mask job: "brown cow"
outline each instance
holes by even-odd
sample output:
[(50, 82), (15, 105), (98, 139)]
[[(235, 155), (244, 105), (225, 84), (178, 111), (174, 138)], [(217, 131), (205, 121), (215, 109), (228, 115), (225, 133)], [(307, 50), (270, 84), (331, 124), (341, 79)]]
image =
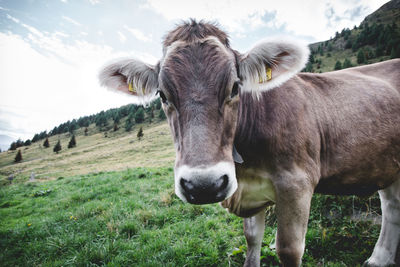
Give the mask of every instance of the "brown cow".
[(181, 25), (166, 35), (163, 45), (163, 57), (155, 67), (134, 59), (119, 60), (109, 64), (100, 73), (101, 84), (111, 88), (121, 90), (146, 103), (152, 100), (158, 92), (162, 100), (174, 140), (176, 151), (175, 178), (175, 192), (184, 201), (194, 204), (201, 204), (219, 202), (231, 212), (244, 218), (244, 227), (248, 248), (245, 266), (259, 266), (261, 244), (264, 230), (265, 208), (275, 202), (278, 221), (276, 243), (277, 253), (284, 266), (299, 266), (304, 250), (311, 197), (314, 192), (344, 195), (352, 194), (365, 196), (379, 190), (382, 204), (382, 227), (380, 236), (372, 255), (365, 263), (369, 266), (385, 266), (393, 263), (400, 233), (400, 59), (323, 74), (298, 73), (304, 66), (308, 58), (308, 47), (293, 42), (280, 40), (260, 42), (246, 54), (241, 54), (231, 48), (226, 34), (213, 24), (191, 21)]

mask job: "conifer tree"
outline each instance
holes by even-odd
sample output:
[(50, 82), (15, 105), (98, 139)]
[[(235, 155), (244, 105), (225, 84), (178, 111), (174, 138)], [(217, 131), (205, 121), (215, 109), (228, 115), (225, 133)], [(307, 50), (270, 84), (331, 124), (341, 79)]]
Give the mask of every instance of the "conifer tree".
[(338, 60), (335, 65), (334, 68), (334, 70), (338, 70), (342, 69), (342, 65), (340, 61)]
[(135, 116), (135, 121), (136, 123), (140, 123), (144, 121), (144, 111), (142, 107), (141, 107), (136, 111)]
[(47, 148), (50, 146), (48, 138), (46, 138), (43, 144), (44, 147)]
[(127, 119), (125, 122), (125, 129), (127, 132), (131, 131), (131, 130), (133, 126), (133, 124), (131, 120)]
[(68, 148), (72, 148), (76, 146), (75, 134), (74, 136), (73, 134), (69, 142), (68, 147)]
[(13, 150), (12, 151), (17, 149), (17, 145), (16, 142), (12, 142), (10, 146), (9, 150)]
[(62, 149), (61, 144), (59, 139), (57, 143), (54, 147), (53, 150), (53, 151), (58, 154), (58, 152)]
[(357, 54), (357, 63), (358, 63), (360, 64), (365, 62), (365, 58), (364, 51), (361, 49), (360, 49)]
[(163, 120), (166, 119), (165, 113), (164, 113), (163, 109), (160, 109), (159, 113), (159, 117), (158, 115), (159, 119)]
[(18, 151), (14, 160), (17, 164), (19, 162), (22, 161), (22, 155), (21, 150), (18, 150)]
[(344, 61), (343, 66), (343, 68), (348, 68), (353, 67), (352, 63), (351, 62), (347, 57)]
[(141, 138), (142, 138), (144, 134), (143, 135), (143, 130), (141, 126), (137, 134), (138, 139), (141, 140)]

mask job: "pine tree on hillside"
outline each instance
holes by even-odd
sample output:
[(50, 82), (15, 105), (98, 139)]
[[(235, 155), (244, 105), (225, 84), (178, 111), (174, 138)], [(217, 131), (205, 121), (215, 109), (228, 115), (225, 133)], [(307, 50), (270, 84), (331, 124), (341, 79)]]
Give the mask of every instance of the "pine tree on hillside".
[(142, 107), (141, 107), (136, 111), (135, 116), (135, 121), (136, 123), (140, 123), (144, 121), (144, 111)]
[(128, 120), (126, 120), (125, 123), (125, 129), (127, 132), (131, 131), (131, 130), (133, 126), (133, 125), (132, 121)]
[(9, 150), (12, 150), (13, 151), (17, 149), (17, 145), (16, 142), (12, 142), (10, 146)]
[(161, 103), (160, 98), (157, 98), (155, 101), (155, 108), (158, 110), (162, 109), (161, 108)]
[(138, 139), (141, 140), (141, 138), (142, 138), (144, 134), (143, 135), (143, 130), (141, 126), (137, 134)]
[(400, 58), (400, 43), (398, 44), (396, 45), (398, 46), (393, 46), (393, 47), (391, 51), (390, 58), (392, 59), (396, 58)]
[(18, 154), (17, 152), (15, 159), (13, 160), (17, 163), (21, 161), (22, 161), (22, 155), (21, 150), (18, 150)]
[(364, 51), (361, 49), (360, 49), (357, 54), (357, 63), (361, 64), (365, 62), (365, 58)]
[(166, 119), (165, 113), (164, 113), (163, 109), (160, 109), (159, 113), (159, 117), (158, 115), (159, 119), (163, 120)]
[(53, 151), (58, 154), (58, 152), (62, 149), (61, 144), (59, 139), (57, 143), (54, 147), (53, 150)]
[(347, 57), (344, 61), (343, 65), (343, 69), (353, 67), (353, 66), (351, 62)]
[(334, 68), (334, 70), (341, 70), (342, 69), (342, 65), (340, 61), (338, 60), (335, 65)]
[(43, 144), (44, 147), (47, 148), (50, 146), (48, 138), (46, 138)]
[(69, 142), (68, 147), (68, 148), (72, 148), (76, 146), (75, 134), (74, 136), (73, 134)]

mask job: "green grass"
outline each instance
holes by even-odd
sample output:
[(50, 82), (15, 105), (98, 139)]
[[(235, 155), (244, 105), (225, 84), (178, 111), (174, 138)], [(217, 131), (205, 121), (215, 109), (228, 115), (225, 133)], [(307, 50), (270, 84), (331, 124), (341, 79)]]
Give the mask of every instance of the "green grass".
[[(242, 219), (228, 213), (217, 204), (212, 205), (196, 206), (183, 203), (173, 194), (173, 168), (137, 168), (116, 172), (102, 172), (78, 176), (62, 177), (51, 181), (18, 183), (0, 187), (0, 265), (5, 266), (205, 266), (241, 266), (244, 261), (246, 246), (242, 228)], [(362, 263), (371, 253), (380, 228), (368, 222), (356, 222), (349, 219), (353, 207), (365, 210), (369, 201), (350, 198), (341, 198), (337, 200), (327, 196), (316, 196), (313, 200), (313, 204), (307, 237), (306, 251), (303, 260), (304, 266), (356, 266)], [(273, 247), (276, 228), (276, 220), (272, 209), (270, 209), (262, 249), (262, 266), (278, 266), (278, 261)]]

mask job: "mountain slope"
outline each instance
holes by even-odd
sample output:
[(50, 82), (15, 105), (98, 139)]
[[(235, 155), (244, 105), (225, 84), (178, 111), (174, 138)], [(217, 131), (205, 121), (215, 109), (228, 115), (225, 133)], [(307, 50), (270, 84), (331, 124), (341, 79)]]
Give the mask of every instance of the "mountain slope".
[(400, 57), (400, 0), (392, 0), (365, 18), (358, 28), (356, 25), (351, 31), (348, 27), (340, 32), (336, 32), (335, 36), (329, 40), (315, 43), (309, 45), (311, 51), (310, 60), (304, 71), (309, 72), (323, 72), (355, 66), (373, 63), (394, 58)]

